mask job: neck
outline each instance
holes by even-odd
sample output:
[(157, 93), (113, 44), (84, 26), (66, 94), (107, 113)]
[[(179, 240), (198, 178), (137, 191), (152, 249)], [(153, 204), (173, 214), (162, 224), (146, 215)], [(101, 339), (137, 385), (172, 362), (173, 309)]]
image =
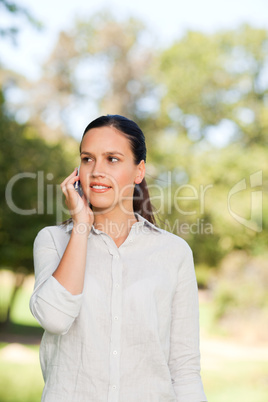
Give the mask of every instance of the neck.
[(135, 215), (133, 210), (126, 212), (115, 210), (110, 211), (106, 213), (102, 213), (96, 210), (93, 210), (94, 214), (94, 227), (104, 232), (114, 239), (115, 241), (121, 239), (126, 239), (130, 231), (133, 224), (137, 222)]

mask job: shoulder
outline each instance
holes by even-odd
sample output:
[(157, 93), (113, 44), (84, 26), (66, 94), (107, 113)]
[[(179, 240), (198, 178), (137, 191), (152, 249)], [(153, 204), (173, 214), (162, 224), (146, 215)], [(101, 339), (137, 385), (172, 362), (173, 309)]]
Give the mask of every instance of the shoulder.
[(48, 226), (41, 229), (37, 234), (34, 241), (34, 247), (41, 245), (48, 245), (53, 243), (57, 243), (61, 241), (65, 241), (70, 238), (69, 237), (70, 230), (69, 230), (68, 226), (62, 225), (57, 225), (53, 226)]
[(188, 243), (182, 238), (176, 234), (173, 233), (161, 228), (158, 226), (150, 222), (141, 216), (137, 214), (138, 220), (144, 223), (144, 226), (145, 232), (151, 236), (152, 243), (156, 246), (159, 247), (159, 251), (163, 251), (170, 252), (177, 254), (177, 252), (181, 255), (187, 255), (185, 254), (191, 255), (192, 251)]
[(173, 233), (161, 228), (157, 227), (157, 230), (151, 230), (149, 236), (148, 241), (144, 241), (144, 245), (142, 246), (146, 248), (146, 253), (150, 255), (148, 258), (158, 264), (158, 263), (172, 270), (175, 269), (176, 271), (182, 267), (188, 267), (193, 265), (193, 255), (192, 250), (187, 242), (181, 237)]
[(178, 250), (179, 252), (181, 251), (185, 251), (183, 252), (192, 254), (192, 251), (189, 245), (186, 240), (176, 234), (173, 233), (161, 228), (157, 228), (158, 231), (160, 235), (159, 240), (162, 244), (166, 244), (174, 251)]

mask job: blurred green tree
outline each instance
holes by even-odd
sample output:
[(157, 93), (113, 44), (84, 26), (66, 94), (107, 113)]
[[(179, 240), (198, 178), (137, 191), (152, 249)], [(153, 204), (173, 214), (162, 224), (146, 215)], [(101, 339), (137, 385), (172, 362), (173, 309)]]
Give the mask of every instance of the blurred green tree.
[[(21, 102), (11, 105), (15, 110), (23, 109), (29, 116), (29, 122), (36, 127), (41, 135), (55, 137), (67, 133), (76, 134), (77, 127), (73, 126), (73, 121), (84, 121), (83, 127), (87, 125), (89, 120), (101, 114), (113, 113), (125, 115), (138, 121), (144, 122), (150, 114), (146, 105), (148, 98), (152, 99), (155, 87), (148, 72), (153, 59), (154, 39), (142, 22), (133, 18), (126, 19), (122, 21), (113, 16), (110, 12), (99, 12), (87, 19), (76, 21), (72, 29), (60, 33), (51, 54), (42, 67), (42, 73), (40, 79), (35, 82), (22, 82), (17, 79), (17, 84), (24, 95)], [(16, 86), (16, 77), (12, 82)]]
[[(28, 109), (29, 123), (41, 136), (55, 142), (71, 131), (72, 121), (80, 121), (104, 113), (119, 113), (134, 119), (140, 124), (146, 135), (149, 152), (147, 165), (148, 181), (153, 199), (160, 216), (167, 223), (168, 229), (187, 239), (194, 250), (196, 260), (199, 266), (217, 267), (224, 256), (235, 249), (244, 249), (250, 254), (261, 254), (267, 242), (267, 205), (265, 192), (267, 169), (267, 109), (268, 105), (267, 56), (268, 30), (253, 28), (245, 25), (235, 30), (207, 34), (196, 32), (189, 32), (167, 49), (160, 50), (145, 25), (135, 19), (129, 18), (121, 21), (108, 12), (98, 13), (87, 19), (76, 21), (72, 29), (60, 33), (52, 54), (43, 67), (43, 74), (38, 82), (18, 84), (26, 96), (9, 110)], [(254, 190), (262, 192), (263, 209), (259, 204), (257, 213), (251, 214), (252, 195)], [(232, 188), (244, 179), (247, 188), (228, 200)], [(256, 188), (251, 187), (251, 176), (259, 172), (261, 178)], [(244, 218), (244, 225), (234, 217)]]
[[(184, 37), (162, 52), (152, 67), (152, 73), (161, 92), (159, 113), (155, 123), (161, 133), (151, 152), (151, 158), (158, 168), (160, 181), (164, 178), (166, 169), (170, 171), (170, 190), (173, 204), (163, 212), (163, 216), (175, 230), (189, 241), (195, 252), (196, 260), (199, 264), (205, 264), (216, 267), (225, 254), (235, 249), (243, 249), (250, 253), (262, 253), (268, 240), (267, 229), (268, 220), (266, 194), (268, 166), (267, 155), (268, 82), (267, 78), (268, 60), (268, 31), (243, 25), (239, 29), (211, 34), (188, 32)], [(235, 185), (245, 180), (247, 188), (230, 198), (230, 192)], [(258, 190), (261, 199), (253, 212), (252, 192)], [(252, 187), (250, 181), (256, 172), (260, 177), (258, 184)], [(212, 235), (204, 232), (208, 223), (212, 225)], [(233, 218), (241, 217), (244, 224)], [(175, 221), (180, 222), (180, 227), (174, 226)]]
[[(25, 275), (33, 273), (32, 252), (32, 246), (34, 238), (39, 230), (46, 225), (56, 223), (57, 218), (65, 218), (61, 197), (55, 198), (57, 191), (57, 184), (73, 169), (78, 151), (78, 145), (74, 139), (66, 137), (64, 142), (59, 143), (56, 138), (53, 143), (49, 143), (40, 137), (38, 131), (28, 124), (19, 124), (16, 120), (15, 115), (4, 97), (9, 88), (18, 90), (28, 84), (24, 77), (2, 68), (1, 72), (0, 107), (0, 138), (1, 142), (0, 155), (0, 166), (1, 170), (0, 187), (0, 269), (9, 269), (15, 272), (14, 287), (8, 303), (0, 299), (0, 324), (8, 324), (10, 313), (17, 292), (23, 282)], [(22, 7), (16, 3), (5, 0), (0, 0), (0, 7), (9, 18), (6, 25), (0, 27), (0, 35), (4, 39), (8, 38), (15, 42), (20, 29), (18, 23), (21, 18), (25, 18), (31, 26), (38, 28), (42, 26), (26, 8)]]
[(213, 34), (207, 34), (195, 32), (188, 32), (184, 37), (162, 53), (154, 67), (154, 71), (158, 84), (162, 86), (164, 94), (161, 99), (161, 126), (166, 127), (171, 126), (176, 128), (179, 134), (185, 133), (192, 141), (214, 136), (215, 128), (222, 129), (223, 144), (227, 145), (231, 140), (239, 141), (241, 145), (249, 146), (254, 143), (267, 146), (268, 86), (267, 74), (268, 62), (268, 31), (244, 25), (232, 31), (220, 32)]
[(37, 233), (42, 227), (59, 223), (67, 217), (65, 210), (59, 184), (72, 170), (78, 155), (78, 144), (72, 139), (65, 138), (64, 143), (51, 144), (40, 138), (38, 134), (30, 127), (26, 125), (20, 125), (6, 112), (3, 94), (1, 95), (0, 110), (0, 138), (1, 142), (0, 157), (0, 167), (1, 171), (0, 186), (0, 269), (8, 269), (16, 273), (13, 294), (7, 306), (1, 306), (0, 321), (8, 321), (10, 311), (16, 292), (21, 285), (25, 275), (33, 273), (32, 251), (33, 241)]

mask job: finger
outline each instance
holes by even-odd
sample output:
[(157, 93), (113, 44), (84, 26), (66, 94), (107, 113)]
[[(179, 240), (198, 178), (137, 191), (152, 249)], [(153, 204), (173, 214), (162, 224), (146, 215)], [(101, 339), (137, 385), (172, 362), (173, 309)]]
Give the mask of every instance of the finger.
[[(67, 194), (67, 190), (71, 190), (74, 185), (74, 184), (78, 179), (79, 181), (79, 176), (76, 175), (78, 168), (75, 168), (71, 175), (70, 175), (62, 182), (60, 186), (61, 186), (62, 191), (66, 197)], [(70, 187), (69, 184), (69, 183), (71, 183)]]
[(72, 173), (66, 178), (64, 180), (61, 184), (61, 186), (67, 185), (66, 184), (70, 179), (74, 177), (78, 177), (77, 174), (78, 168), (76, 167)]
[(67, 196), (67, 189), (65, 185), (61, 185), (61, 187), (62, 191), (65, 196), (66, 198)]
[(74, 186), (74, 182), (68, 182), (65, 187), (66, 191), (68, 192), (72, 191), (70, 192), (75, 191), (76, 193)]
[(75, 176), (71, 178), (70, 178), (66, 184), (67, 187), (69, 184), (73, 186), (75, 183), (76, 182), (80, 180), (80, 176)]
[(75, 176), (69, 178), (67, 182), (63, 184), (68, 188), (66, 189), (73, 189), (75, 183), (80, 180), (80, 176), (75, 175)]

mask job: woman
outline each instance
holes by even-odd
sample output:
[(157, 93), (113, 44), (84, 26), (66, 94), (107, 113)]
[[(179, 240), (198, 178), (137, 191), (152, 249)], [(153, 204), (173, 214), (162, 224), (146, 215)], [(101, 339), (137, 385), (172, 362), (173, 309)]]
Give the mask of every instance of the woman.
[[(156, 227), (145, 179), (146, 146), (143, 133), (133, 121), (118, 115), (108, 115), (96, 119), (86, 127), (80, 146), (81, 163), (78, 177), (77, 169), (60, 184), (71, 216), (70, 225), (46, 227), (38, 233), (34, 245), (35, 287), (30, 303), (32, 313), (45, 330), (40, 347), (40, 359), (45, 385), (42, 397), (42, 402), (197, 402), (206, 401), (200, 376), (198, 294), (191, 250), (185, 241), (175, 235)], [(83, 191), (82, 197), (75, 191), (74, 185), (79, 180)]]

